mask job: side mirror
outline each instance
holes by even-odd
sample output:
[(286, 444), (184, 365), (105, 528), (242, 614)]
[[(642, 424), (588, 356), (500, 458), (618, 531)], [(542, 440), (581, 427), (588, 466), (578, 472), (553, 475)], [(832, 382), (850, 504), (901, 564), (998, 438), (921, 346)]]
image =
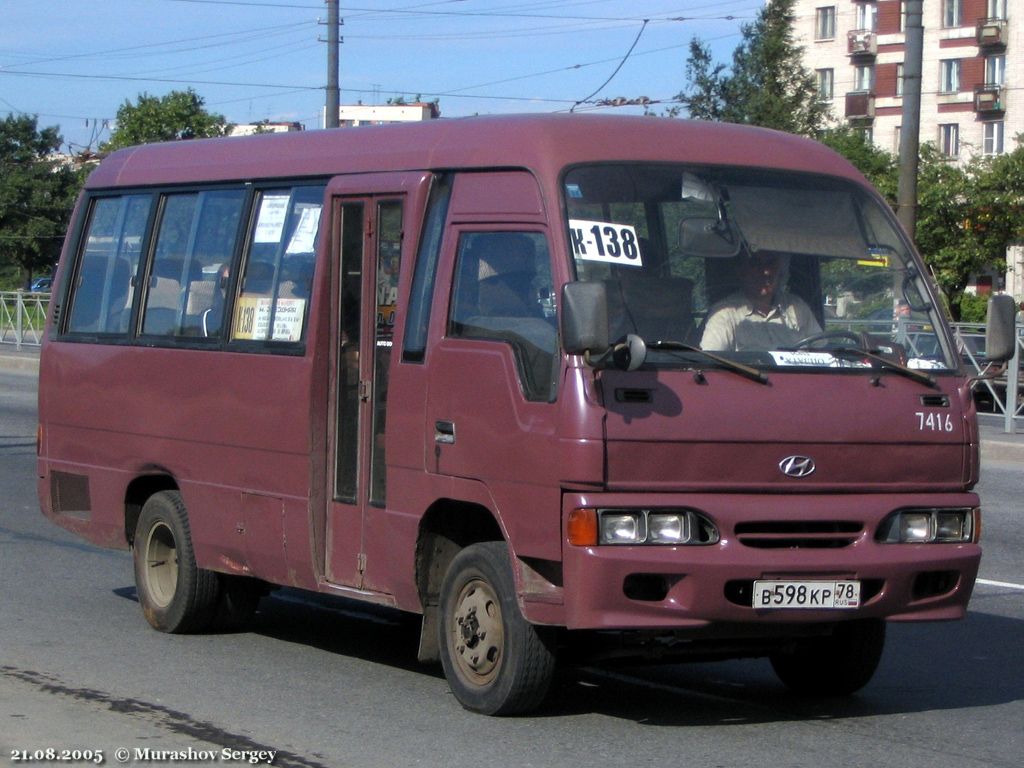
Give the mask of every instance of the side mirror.
[(996, 295), (989, 298), (986, 331), (986, 339), (985, 356), (988, 361), (998, 363), (1005, 362), (1013, 357), (1016, 348), (1017, 338), (1015, 325), (1016, 305), (1014, 298), (1008, 295)]
[(579, 281), (565, 284), (562, 289), (561, 324), (562, 347), (569, 354), (588, 354), (595, 356), (604, 355), (610, 347), (608, 313), (608, 302), (605, 283), (592, 281)]

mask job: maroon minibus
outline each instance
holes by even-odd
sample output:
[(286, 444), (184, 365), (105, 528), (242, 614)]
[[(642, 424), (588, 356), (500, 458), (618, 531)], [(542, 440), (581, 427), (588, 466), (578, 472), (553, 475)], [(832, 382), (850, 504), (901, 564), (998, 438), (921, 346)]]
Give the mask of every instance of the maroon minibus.
[(786, 686), (815, 694), (848, 694), (868, 683), (880, 659), (886, 622), (963, 618), (979, 566), (978, 432), (969, 384), (929, 274), (883, 200), (844, 159), (815, 142), (762, 129), (669, 119), (563, 115), (499, 117), (148, 145), (114, 152), (91, 174), (78, 204), (60, 264), (40, 366), (39, 492), (43, 514), (93, 543), (132, 550), (139, 601), (149, 623), (164, 632), (199, 632), (240, 625), (270, 589), (282, 586), (352, 598), (422, 615), (419, 658), (441, 664), (454, 695), (467, 709), (492, 714), (528, 711), (546, 696), (556, 664), (635, 656), (677, 660), (767, 657)]

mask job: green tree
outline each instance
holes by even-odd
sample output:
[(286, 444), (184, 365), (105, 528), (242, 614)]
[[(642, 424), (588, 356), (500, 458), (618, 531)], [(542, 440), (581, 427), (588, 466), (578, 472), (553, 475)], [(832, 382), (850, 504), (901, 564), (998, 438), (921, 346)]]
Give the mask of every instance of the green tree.
[[(689, 86), (688, 92), (679, 94), (676, 98), (685, 107), (690, 118), (711, 121), (722, 121), (724, 106), (725, 65), (714, 63), (709, 47), (698, 39), (694, 37), (690, 43), (690, 53), (686, 66), (686, 75)], [(680, 114), (682, 107), (672, 107), (667, 116), (676, 117)]]
[(728, 71), (722, 66), (713, 64), (708, 48), (698, 40), (691, 41), (687, 70), (690, 88), (676, 97), (692, 117), (761, 126), (813, 137), (822, 130), (828, 115), (828, 108), (818, 97), (815, 76), (803, 65), (801, 48), (795, 43), (792, 30), (794, 0), (773, 0), (760, 11), (755, 23), (742, 26), (742, 40), (733, 53), (732, 64)]
[(109, 141), (100, 149), (107, 151), (147, 143), (222, 136), (226, 134), (229, 126), (223, 115), (209, 112), (205, 109), (203, 98), (191, 88), (185, 91), (172, 91), (161, 98), (144, 93), (139, 95), (135, 103), (126, 100), (117, 111), (116, 126)]
[(947, 300), (953, 319), (961, 319), (961, 301), (971, 276), (990, 266), (1004, 265), (1005, 243), (999, 253), (984, 242), (983, 229), (976, 226), (979, 217), (991, 215), (991, 196), (979, 194), (986, 184), (987, 169), (984, 161), (976, 159), (964, 164), (956, 164), (943, 157), (933, 144), (922, 145), (918, 179), (918, 214), (916, 228), (916, 244)]
[(69, 165), (54, 157), (63, 140), (55, 126), (39, 130), (37, 117), (26, 115), (10, 115), (0, 121), (0, 265), (19, 271), (18, 284), (24, 285), (36, 274), (49, 270), (57, 262), (75, 198), (82, 181), (80, 174)]
[(898, 180), (898, 171), (897, 156), (874, 145), (863, 131), (847, 126), (842, 126), (824, 132), (818, 137), (820, 141), (842, 155), (861, 172), (892, 206), (896, 205)]

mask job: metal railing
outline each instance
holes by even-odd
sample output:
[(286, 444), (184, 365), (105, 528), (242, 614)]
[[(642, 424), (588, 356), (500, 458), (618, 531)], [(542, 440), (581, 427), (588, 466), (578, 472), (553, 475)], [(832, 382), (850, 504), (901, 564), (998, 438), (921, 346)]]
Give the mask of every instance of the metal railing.
[(0, 292), (0, 344), (13, 344), (19, 352), (23, 346), (36, 347), (41, 346), (50, 298), (50, 293), (36, 293), (20, 291)]
[(978, 350), (968, 339), (983, 336), (985, 332), (985, 324), (969, 323), (953, 324), (954, 334), (958, 348), (969, 371), (971, 367), (979, 377), (974, 383), (975, 395), (982, 394), (986, 400), (991, 399), (993, 411), (1004, 416), (1004, 432), (1014, 433), (1017, 419), (1024, 419), (1024, 399), (1021, 387), (1021, 362), (1024, 357), (1024, 325), (1018, 323), (1016, 330), (1017, 334), (1017, 342), (1013, 358), (1007, 363), (1004, 371), (993, 377), (988, 376), (989, 366)]
[[(24, 347), (39, 347), (42, 341), (51, 294), (20, 291), (0, 292), (0, 344), (13, 344), (19, 351)], [(990, 398), (995, 413), (1004, 415), (1006, 432), (1014, 431), (1015, 419), (1024, 419), (1024, 399), (1020, 381), (1021, 361), (1024, 356), (1024, 325), (1017, 324), (1017, 351), (1004, 372), (997, 376), (980, 378), (974, 384), (976, 392), (980, 393), (987, 402)], [(979, 377), (989, 372), (983, 354), (983, 345), (977, 342), (985, 336), (985, 325), (976, 323), (958, 323), (952, 325), (958, 348), (967, 368)], [(894, 329), (891, 323), (838, 323), (832, 322), (829, 327), (841, 325), (849, 330), (863, 330), (889, 333)], [(900, 328), (898, 335), (912, 348), (917, 343), (912, 330)], [(877, 329), (869, 326), (879, 325)]]

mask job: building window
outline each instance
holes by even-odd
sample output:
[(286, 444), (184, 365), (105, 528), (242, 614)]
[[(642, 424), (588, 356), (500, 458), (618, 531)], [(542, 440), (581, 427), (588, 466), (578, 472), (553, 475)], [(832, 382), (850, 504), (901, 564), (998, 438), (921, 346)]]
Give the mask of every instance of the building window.
[(816, 17), (815, 40), (826, 40), (835, 38), (836, 12), (835, 6), (821, 7), (816, 9)]
[(989, 19), (1007, 20), (1007, 5), (1006, 0), (988, 0), (987, 5), (987, 15)]
[(901, 149), (902, 133), (902, 126), (897, 125), (894, 130), (894, 147), (893, 152), (899, 155)]
[(902, 98), (904, 90), (904, 64), (901, 62), (896, 64), (896, 91), (895, 95)]
[(960, 144), (959, 137), (959, 124), (943, 124), (939, 126), (940, 136), (940, 148), (942, 155), (948, 158), (955, 158), (959, 157)]
[(856, 67), (854, 84), (855, 90), (860, 91), (872, 92), (874, 88), (874, 81), (875, 69), (873, 65), (863, 65)]
[(961, 60), (957, 59), (950, 59), (940, 61), (940, 93), (955, 93), (959, 91), (960, 87)]
[(856, 28), (861, 30), (872, 31), (876, 30), (877, 12), (877, 4), (874, 2), (863, 2), (856, 5)]
[(1004, 153), (1004, 121), (992, 121), (983, 124), (983, 151), (985, 155), (996, 155)]
[(1006, 59), (1005, 54), (999, 54), (986, 57), (985, 64), (985, 84), (992, 85), (1002, 86), (1005, 82), (1005, 75)]
[(830, 68), (826, 69), (820, 69), (816, 70), (817, 86), (817, 95), (819, 100), (826, 101), (832, 101), (834, 97), (834, 70)]
[(899, 25), (899, 32), (905, 32), (906, 28), (907, 10), (905, 1), (901, 0), (900, 4)]
[(962, 23), (962, 0), (943, 0), (943, 27), (948, 28), (959, 27)]

